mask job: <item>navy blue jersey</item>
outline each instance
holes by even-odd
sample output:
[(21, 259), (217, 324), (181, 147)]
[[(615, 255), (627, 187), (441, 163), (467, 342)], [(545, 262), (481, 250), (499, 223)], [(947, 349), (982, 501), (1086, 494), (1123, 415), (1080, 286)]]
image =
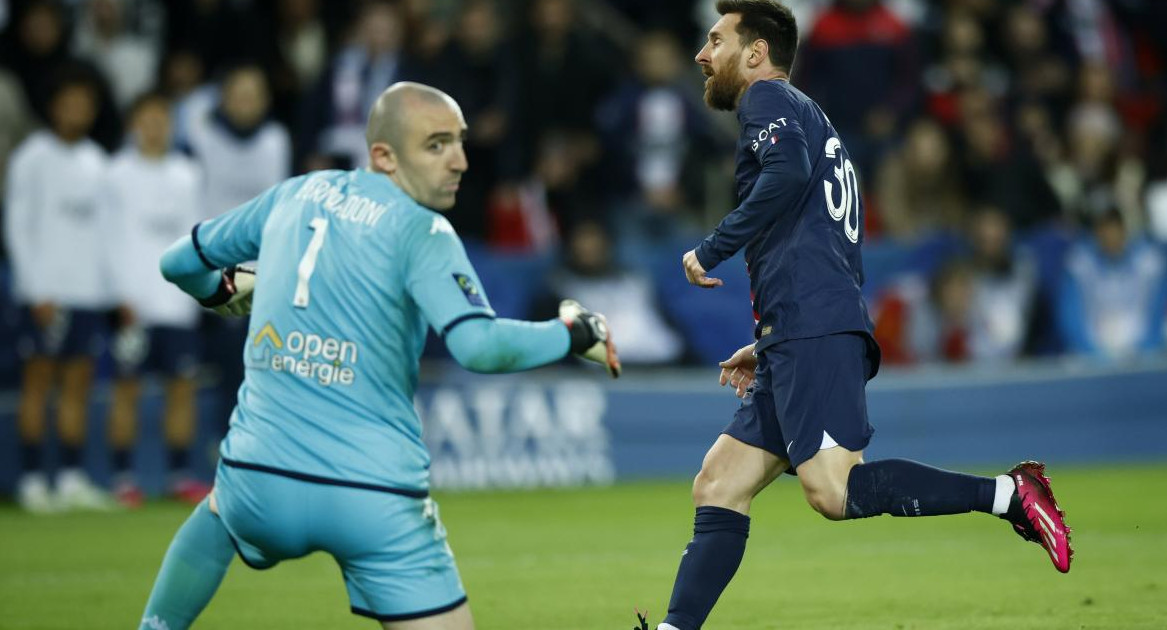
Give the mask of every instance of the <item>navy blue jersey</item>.
[(861, 290), (863, 276), (860, 249), (862, 242), (863, 211), (855, 168), (829, 120), (812, 100), (784, 80), (757, 81), (746, 90), (737, 109), (742, 132), (737, 151), (736, 179), (739, 204), (696, 249), (697, 259), (708, 272), (744, 247), (756, 319), (755, 336), (758, 350), (778, 342), (844, 332), (874, 333)]

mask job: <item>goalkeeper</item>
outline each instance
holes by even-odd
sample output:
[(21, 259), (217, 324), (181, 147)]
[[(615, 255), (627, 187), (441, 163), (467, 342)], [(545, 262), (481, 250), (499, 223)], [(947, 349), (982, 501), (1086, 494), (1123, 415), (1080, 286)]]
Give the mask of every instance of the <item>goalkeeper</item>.
[[(261, 569), (322, 549), (335, 557), (342, 570), (353, 613), (379, 620), (387, 629), (462, 630), (474, 627), (466, 598), (436, 505), (428, 496), (428, 459), (413, 401), (426, 327), (433, 326), (460, 365), (477, 372), (514, 372), (552, 363), (572, 353), (603, 364), (613, 377), (621, 369), (603, 317), (565, 300), (558, 320), (531, 322), (497, 319), (451, 224), (439, 212), (451, 207), (467, 164), (462, 142), (467, 128), (459, 107), (447, 94), (417, 83), (397, 83), (382, 93), (371, 112), (366, 133), (370, 165), (367, 170), (317, 172), (280, 183), (241, 207), (199, 225), (164, 254), (162, 274), (207, 307), (229, 315), (251, 314), (248, 342), (243, 350), (246, 374), (222, 449), (214, 490), (178, 531), (163, 561), (139, 627), (187, 629), (216, 591), (235, 553), (250, 567)], [(257, 274), (237, 265), (256, 259)]]

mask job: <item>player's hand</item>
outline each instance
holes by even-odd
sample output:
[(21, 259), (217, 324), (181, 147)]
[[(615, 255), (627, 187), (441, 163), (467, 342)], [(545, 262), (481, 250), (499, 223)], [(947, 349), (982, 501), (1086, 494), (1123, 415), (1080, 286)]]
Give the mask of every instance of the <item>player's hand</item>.
[(706, 270), (703, 268), (698, 260), (694, 250), (690, 250), (683, 257), (682, 261), (686, 276), (690, 284), (703, 288), (714, 288), (722, 285), (724, 283), (719, 279), (706, 277)]
[(218, 290), (212, 295), (199, 301), (201, 305), (212, 310), (221, 315), (231, 317), (242, 317), (251, 313), (252, 297), (255, 284), (255, 270), (241, 266), (236, 266), (222, 271), (220, 284)]
[(721, 368), (720, 379), (720, 385), (724, 386), (728, 384), (734, 388), (736, 395), (740, 398), (744, 398), (750, 385), (754, 383), (757, 358), (754, 352), (755, 344), (750, 344), (739, 349), (728, 359), (719, 363)]
[(619, 378), (622, 368), (605, 317), (601, 314), (589, 311), (576, 301), (568, 299), (561, 302), (559, 306), (559, 317), (568, 327), (571, 343), (570, 352), (584, 359), (604, 365), (613, 378)]
[(45, 329), (49, 327), (53, 320), (57, 312), (56, 305), (50, 302), (41, 302), (33, 305), (30, 310), (33, 321), (36, 326), (41, 329)]

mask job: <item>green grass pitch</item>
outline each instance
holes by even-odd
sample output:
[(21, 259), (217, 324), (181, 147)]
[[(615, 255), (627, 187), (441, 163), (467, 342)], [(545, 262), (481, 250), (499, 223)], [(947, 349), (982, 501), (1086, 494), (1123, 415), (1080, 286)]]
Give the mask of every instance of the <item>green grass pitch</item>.
[[(710, 630), (787, 628), (874, 629), (1167, 629), (1167, 466), (1058, 469), (1049, 471), (1074, 532), (1077, 553), (1071, 574), (1058, 575), (1040, 547), (1019, 540), (1004, 523), (982, 515), (918, 519), (880, 518), (832, 524), (811, 513), (792, 478), (782, 479), (756, 500), (746, 560), (706, 625)], [(690, 537), (691, 513), (687, 483), (673, 482), (575, 490), (438, 495), (479, 628), (513, 630), (542, 629), (628, 630), (633, 624), (632, 606), (650, 609), (653, 622), (662, 618), (681, 549)], [(13, 630), (134, 629), (166, 545), (188, 510), (165, 502), (134, 513), (30, 517), (9, 506), (0, 507), (0, 629)], [(373, 622), (350, 615), (338, 568), (330, 559), (319, 554), (260, 573), (235, 562), (218, 594), (196, 627), (209, 629), (372, 628)]]

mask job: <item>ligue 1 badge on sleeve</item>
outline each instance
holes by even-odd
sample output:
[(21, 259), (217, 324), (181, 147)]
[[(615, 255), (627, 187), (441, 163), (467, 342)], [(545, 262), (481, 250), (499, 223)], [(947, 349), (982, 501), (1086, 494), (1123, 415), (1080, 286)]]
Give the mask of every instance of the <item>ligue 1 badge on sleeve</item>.
[(464, 294), (467, 300), (472, 306), (485, 307), (486, 304), (484, 299), (471, 277), (465, 274), (457, 273), (452, 274), (458, 286)]

